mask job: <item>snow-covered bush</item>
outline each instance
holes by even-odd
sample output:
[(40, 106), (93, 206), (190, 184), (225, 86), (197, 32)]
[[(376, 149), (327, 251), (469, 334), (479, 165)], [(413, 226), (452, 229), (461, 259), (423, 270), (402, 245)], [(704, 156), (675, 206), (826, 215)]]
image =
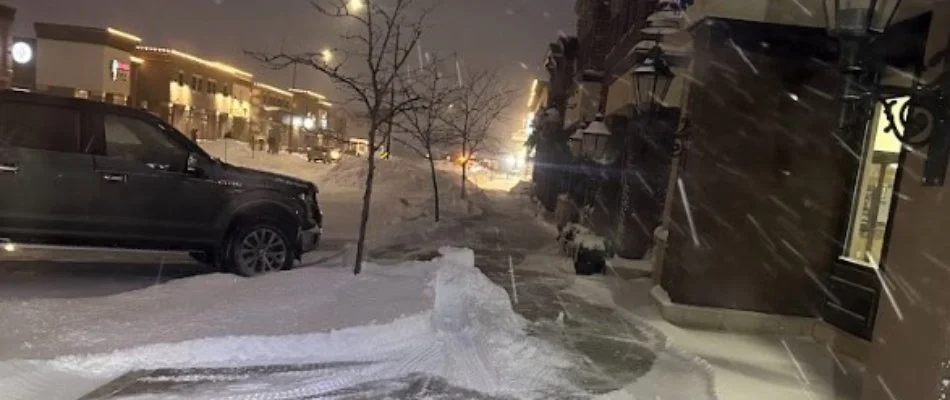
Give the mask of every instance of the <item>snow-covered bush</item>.
[(562, 228), (558, 236), (558, 242), (563, 253), (569, 256), (574, 260), (575, 272), (580, 275), (588, 275), (605, 272), (606, 260), (612, 251), (609, 241), (595, 234), (582, 225), (571, 223)]

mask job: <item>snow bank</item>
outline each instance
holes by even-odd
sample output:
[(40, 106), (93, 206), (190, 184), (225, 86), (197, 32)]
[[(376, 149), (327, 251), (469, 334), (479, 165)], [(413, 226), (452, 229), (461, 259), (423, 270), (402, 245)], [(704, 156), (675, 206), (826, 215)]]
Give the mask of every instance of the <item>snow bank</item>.
[[(442, 257), (430, 262), (409, 263), (406, 269), (368, 265), (366, 274), (376, 278), (385, 278), (394, 271), (436, 272), (429, 284), (434, 291), (431, 309), (384, 324), (354, 327), (322, 333), (282, 336), (238, 336), (207, 338), (174, 343), (155, 344), (101, 354), (65, 356), (49, 361), (12, 361), (0, 363), (0, 391), (6, 399), (73, 399), (133, 369), (212, 367), (230, 367), (337, 362), (365, 362), (344, 370), (322, 371), (316, 376), (297, 373), (284, 377), (281, 384), (256, 385), (251, 381), (239, 385), (240, 393), (221, 393), (220, 388), (203, 393), (200, 387), (185, 396), (190, 399), (219, 398), (234, 395), (240, 398), (258, 398), (291, 391), (297, 399), (382, 379), (396, 379), (416, 372), (443, 377), (453, 384), (485, 393), (523, 398), (549, 398), (551, 393), (580, 393), (568, 383), (563, 372), (571, 366), (571, 357), (562, 350), (524, 333), (527, 321), (514, 312), (503, 289), (491, 283), (474, 265), (474, 254), (471, 250), (442, 248)], [(349, 306), (346, 299), (339, 299), (340, 313), (362, 313), (362, 309)], [(424, 295), (416, 290), (402, 294), (413, 299)], [(384, 290), (390, 279), (376, 280), (379, 290)], [(255, 292), (254, 297), (267, 295)]]
[[(201, 141), (200, 145), (213, 156), (235, 165), (288, 175), (313, 182), (318, 186), (321, 192), (321, 201), (360, 204), (367, 168), (366, 159), (346, 156), (336, 164), (328, 165), (307, 162), (302, 155), (289, 153), (269, 154), (259, 151), (253, 152), (247, 143), (228, 139), (212, 141)], [(431, 217), (434, 199), (429, 168), (426, 160), (393, 157), (387, 160), (377, 160), (374, 181), (374, 203), (371, 211), (373, 218), (382, 217), (372, 223), (380, 227), (411, 220)], [(460, 200), (460, 179), (456, 174), (440, 170), (436, 172), (439, 184), (442, 211), (449, 215), (471, 215), (480, 213), (482, 209), (471, 202)], [(480, 198), (474, 185), (468, 188), (474, 199)], [(335, 227), (328, 229), (331, 233)]]

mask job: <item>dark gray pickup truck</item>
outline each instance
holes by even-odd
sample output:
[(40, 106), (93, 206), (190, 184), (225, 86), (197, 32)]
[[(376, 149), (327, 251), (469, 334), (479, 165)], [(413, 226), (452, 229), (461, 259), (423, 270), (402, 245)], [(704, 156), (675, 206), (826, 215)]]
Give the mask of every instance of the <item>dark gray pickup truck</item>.
[(3, 90), (0, 94), (0, 239), (8, 250), (19, 244), (30, 245), (185, 251), (198, 260), (247, 277), (290, 268), (301, 255), (316, 248), (321, 235), (322, 217), (315, 184), (294, 178), (230, 165), (214, 158), (159, 117), (142, 110), (98, 102)]

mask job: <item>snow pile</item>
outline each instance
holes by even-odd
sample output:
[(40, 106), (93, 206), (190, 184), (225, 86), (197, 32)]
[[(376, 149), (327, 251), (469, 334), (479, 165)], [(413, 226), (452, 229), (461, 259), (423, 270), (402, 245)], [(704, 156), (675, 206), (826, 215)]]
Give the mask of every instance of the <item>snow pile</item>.
[[(374, 179), (374, 189), (392, 191), (412, 192), (431, 190), (431, 183), (429, 171), (422, 168), (422, 163), (396, 157), (384, 160), (376, 160)], [(340, 161), (328, 171), (325, 183), (329, 186), (337, 188), (363, 189), (368, 168), (367, 161), (361, 158), (349, 158)]]
[[(0, 391), (6, 399), (73, 399), (131, 370), (138, 369), (210, 367), (230, 367), (347, 362), (349, 368), (288, 374), (263, 377), (267, 384), (252, 379), (223, 388), (236, 391), (228, 394), (219, 386), (210, 388), (193, 387), (181, 397), (192, 399), (219, 398), (258, 398), (293, 393), (293, 399), (313, 396), (383, 379), (400, 379), (418, 373), (443, 377), (453, 384), (488, 394), (526, 398), (550, 398), (551, 393), (580, 393), (566, 379), (564, 373), (571, 365), (571, 357), (561, 349), (527, 335), (523, 330), (528, 322), (514, 312), (503, 289), (491, 283), (474, 265), (474, 254), (471, 250), (442, 248), (443, 256), (432, 261), (407, 263), (404, 269), (367, 264), (366, 272), (378, 290), (386, 291), (394, 273), (428, 276), (436, 272), (429, 284), (434, 293), (431, 309), (381, 325), (360, 326), (328, 332), (285, 336), (229, 336), (150, 345), (102, 354), (67, 356), (50, 361), (11, 361), (0, 364)], [(359, 314), (383, 305), (354, 298), (357, 308), (343, 298), (335, 302), (333, 311)], [(401, 293), (405, 298), (426, 298), (417, 290)], [(371, 290), (349, 296), (373, 296)], [(258, 291), (253, 297), (268, 296)], [(331, 311), (318, 308), (315, 313)]]
[[(374, 177), (374, 197), (380, 199), (385, 198), (392, 203), (377, 212), (373, 211), (374, 215), (395, 216), (402, 220), (413, 220), (423, 218), (429, 218), (433, 211), (434, 196), (431, 173), (428, 163), (424, 158), (414, 159), (392, 157), (389, 159), (376, 161)], [(461, 200), (461, 178), (457, 174), (437, 168), (436, 175), (441, 202), (440, 207), (441, 212), (448, 215), (464, 216), (479, 214), (482, 210), (476, 203), (483, 197), (476, 185), (468, 185), (467, 189), (469, 196), (469, 200)], [(326, 172), (322, 181), (321, 190), (325, 193), (352, 192), (357, 191), (362, 194), (368, 167), (365, 159), (350, 158), (341, 161)]]

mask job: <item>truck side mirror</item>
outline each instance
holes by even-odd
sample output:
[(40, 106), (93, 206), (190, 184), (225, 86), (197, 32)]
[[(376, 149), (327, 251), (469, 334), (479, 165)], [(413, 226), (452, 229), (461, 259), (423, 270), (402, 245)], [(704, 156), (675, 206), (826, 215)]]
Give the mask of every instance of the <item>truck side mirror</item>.
[(201, 162), (201, 157), (196, 153), (189, 153), (186, 164), (186, 169), (187, 173), (196, 176), (204, 176), (205, 172), (204, 167)]

